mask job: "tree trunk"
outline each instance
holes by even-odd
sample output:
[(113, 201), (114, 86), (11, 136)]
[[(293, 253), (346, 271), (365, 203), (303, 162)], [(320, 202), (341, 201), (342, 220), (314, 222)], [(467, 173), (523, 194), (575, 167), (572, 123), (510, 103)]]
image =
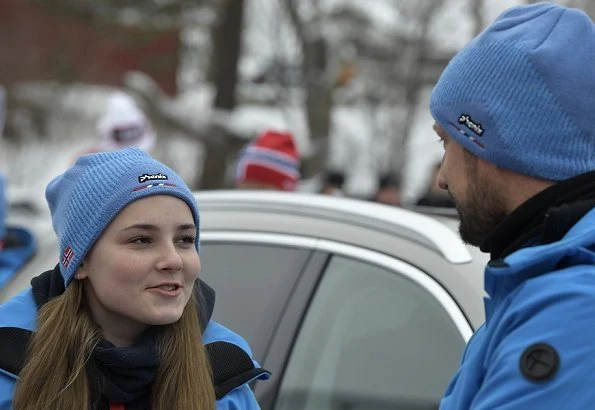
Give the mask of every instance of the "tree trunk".
[[(210, 77), (216, 88), (216, 94), (213, 108), (217, 111), (232, 111), (236, 105), (236, 90), (238, 79), (238, 64), (241, 52), (241, 41), (243, 18), (244, 0), (229, 0), (224, 5), (221, 20), (215, 27), (213, 31), (213, 42), (212, 63), (210, 73)], [(224, 187), (226, 167), (229, 157), (237, 153), (238, 143), (231, 140), (224, 130), (216, 126), (212, 126), (210, 133), (217, 137), (205, 144), (206, 156), (200, 183), (201, 189), (220, 189)]]
[(215, 108), (232, 111), (235, 107), (236, 103), (236, 88), (238, 77), (237, 72), (239, 59), (241, 51), (241, 39), (243, 19), (244, 0), (230, 0), (225, 3), (219, 23), (214, 27), (213, 34), (213, 42), (212, 61), (210, 77), (216, 88), (216, 94), (214, 104)]

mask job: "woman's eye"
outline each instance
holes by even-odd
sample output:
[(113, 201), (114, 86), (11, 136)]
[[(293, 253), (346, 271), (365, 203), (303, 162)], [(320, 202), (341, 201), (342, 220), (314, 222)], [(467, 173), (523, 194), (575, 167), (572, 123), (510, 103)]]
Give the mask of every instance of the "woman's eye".
[(149, 237), (144, 236), (142, 237), (137, 237), (132, 239), (131, 242), (133, 243), (144, 244), (148, 244), (152, 243), (152, 239)]
[(195, 242), (195, 237), (193, 236), (185, 236), (180, 238), (180, 242), (184, 243), (185, 244), (194, 244)]

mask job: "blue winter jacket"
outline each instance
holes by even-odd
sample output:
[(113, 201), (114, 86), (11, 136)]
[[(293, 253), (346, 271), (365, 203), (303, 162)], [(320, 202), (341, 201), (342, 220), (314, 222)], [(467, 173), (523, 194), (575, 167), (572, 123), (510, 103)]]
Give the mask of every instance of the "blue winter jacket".
[[(28, 289), (0, 306), (0, 327), (15, 327), (34, 331), (36, 327), (37, 309), (32, 290)], [(217, 401), (216, 406), (217, 410), (254, 410), (260, 408), (248, 384), (252, 379), (233, 390)], [(220, 341), (230, 342), (240, 347), (252, 357), (251, 349), (245, 340), (235, 333), (212, 320), (208, 324), (204, 333), (203, 340), (205, 344)], [(17, 379), (16, 375), (6, 372), (0, 368), (0, 410), (11, 410), (13, 392)], [(253, 378), (257, 379), (267, 379), (270, 374), (265, 371)], [(255, 368), (261, 367), (254, 361)]]
[(580, 409), (595, 409), (595, 209), (591, 209), (559, 242), (521, 249), (502, 260), (489, 264), (485, 272), (485, 288), (489, 296), (485, 301), (486, 322), (473, 336), (464, 352), (461, 367), (448, 387), (440, 406), (440, 410), (486, 409), (514, 410), (537, 409), (541, 410)]

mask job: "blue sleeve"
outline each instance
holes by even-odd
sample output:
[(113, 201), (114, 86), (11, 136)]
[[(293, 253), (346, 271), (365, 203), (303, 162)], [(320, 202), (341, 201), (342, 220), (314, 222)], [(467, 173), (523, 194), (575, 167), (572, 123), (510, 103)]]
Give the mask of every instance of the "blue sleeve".
[(11, 410), (12, 406), (12, 400), (16, 381), (12, 375), (9, 375), (0, 370), (0, 410)]
[(4, 248), (0, 253), (0, 289), (2, 289), (17, 273), (31, 257), (35, 250), (36, 246), (34, 236), (26, 229), (18, 227), (9, 227), (7, 230), (7, 235), (11, 235), (18, 239), (19, 246)]
[[(502, 410), (523, 410), (532, 408), (541, 410), (576, 409), (592, 408), (595, 401), (595, 308), (595, 267), (584, 265), (570, 268), (527, 281), (505, 301), (506, 307), (491, 325), (496, 326), (492, 339), (485, 341), (486, 354), (484, 363), (485, 377), (470, 407), (475, 410), (497, 409)], [(541, 343), (547, 344), (554, 348), (559, 358), (557, 371), (549, 378), (538, 381), (524, 375), (521, 369), (521, 356), (529, 347)]]
[(216, 402), (216, 410), (261, 410), (252, 391), (249, 386), (245, 384), (232, 391), (221, 399)]

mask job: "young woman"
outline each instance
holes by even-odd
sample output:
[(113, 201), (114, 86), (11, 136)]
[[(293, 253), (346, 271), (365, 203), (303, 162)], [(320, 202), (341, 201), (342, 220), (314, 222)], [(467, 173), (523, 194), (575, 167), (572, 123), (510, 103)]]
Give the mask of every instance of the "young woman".
[(211, 290), (199, 280), (199, 211), (191, 191), (174, 171), (135, 148), (82, 156), (70, 169), (50, 182), (45, 192), (60, 247), (60, 264), (31, 281), (32, 287), (0, 306), (0, 409), (246, 409), (259, 409), (247, 382), (257, 378), (266, 379), (269, 375), (251, 359), (249, 346), (241, 337), (209, 319), (214, 299)]

